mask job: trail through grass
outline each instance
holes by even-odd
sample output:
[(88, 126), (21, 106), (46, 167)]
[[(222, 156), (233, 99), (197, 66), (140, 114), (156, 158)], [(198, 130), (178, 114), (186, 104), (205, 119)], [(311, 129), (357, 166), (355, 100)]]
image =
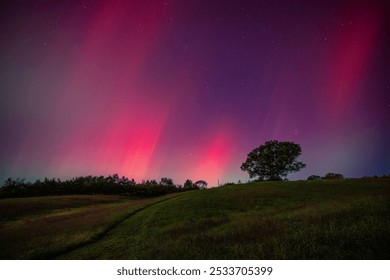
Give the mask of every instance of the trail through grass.
[(151, 204), (173, 197), (178, 194), (174, 194), (157, 198), (143, 199), (115, 196), (88, 195), (84, 196), (61, 196), (8, 199), (0, 200), (1, 217), (0, 224), (0, 259), (32, 259), (49, 258), (97, 240), (113, 227), (129, 216)]
[(57, 257), (68, 259), (389, 259), (390, 237), (390, 189), (389, 180), (345, 180), (339, 181), (305, 182), (265, 182), (239, 185), (194, 192), (148, 207), (125, 220), (98, 241)]

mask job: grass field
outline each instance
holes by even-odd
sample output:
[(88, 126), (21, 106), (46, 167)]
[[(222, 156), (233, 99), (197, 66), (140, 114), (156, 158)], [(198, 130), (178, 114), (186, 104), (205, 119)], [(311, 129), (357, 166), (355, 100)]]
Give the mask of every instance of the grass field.
[(49, 197), (0, 200), (0, 258), (115, 259), (390, 259), (390, 179), (364, 179), (359, 180), (277, 182), (252, 183), (191, 192), (144, 200), (104, 196)]
[(45, 259), (54, 257), (62, 253), (97, 240), (113, 227), (130, 216), (146, 207), (162, 200), (169, 199), (172, 195), (158, 198), (146, 199), (139, 199), (120, 196), (88, 195), (74, 195), (72, 196), (55, 196), (24, 198), (4, 199), (0, 201), (0, 259)]

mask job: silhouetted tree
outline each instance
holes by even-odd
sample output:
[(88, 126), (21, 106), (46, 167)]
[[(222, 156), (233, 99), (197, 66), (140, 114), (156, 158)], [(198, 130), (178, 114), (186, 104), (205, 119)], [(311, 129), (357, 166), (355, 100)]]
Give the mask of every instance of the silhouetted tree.
[(174, 185), (173, 180), (169, 178), (163, 177), (162, 179), (161, 177), (160, 184), (160, 185), (167, 186), (172, 186)]
[(301, 155), (301, 146), (292, 142), (281, 142), (273, 140), (265, 142), (264, 144), (253, 150), (249, 153), (245, 162), (241, 166), (241, 170), (248, 172), (251, 178), (256, 177), (260, 179), (275, 180), (281, 180), (289, 173), (298, 171), (307, 165), (296, 160), (299, 155)]
[(310, 175), (307, 179), (308, 181), (313, 180), (321, 180), (321, 177), (317, 175)]
[(11, 188), (16, 186), (20, 186), (25, 184), (25, 180), (24, 178), (22, 179), (18, 177), (19, 178), (14, 179), (10, 178), (7, 178), (3, 184), (3, 186), (1, 187), (7, 188), (11, 187)]
[(187, 179), (184, 184), (183, 187), (185, 189), (193, 189), (194, 186), (192, 180), (188, 179)]
[(195, 182), (194, 185), (196, 188), (201, 189), (205, 189), (207, 187), (208, 183), (206, 181), (202, 180), (199, 180)]
[(341, 174), (335, 173), (327, 173), (324, 178), (324, 179), (331, 180), (340, 180), (344, 178), (345, 177)]
[(17, 196), (21, 194), (25, 191), (26, 187), (25, 179), (20, 179), (19, 177), (15, 179), (9, 178), (3, 183), (1, 190), (1, 191), (10, 193), (11, 194)]

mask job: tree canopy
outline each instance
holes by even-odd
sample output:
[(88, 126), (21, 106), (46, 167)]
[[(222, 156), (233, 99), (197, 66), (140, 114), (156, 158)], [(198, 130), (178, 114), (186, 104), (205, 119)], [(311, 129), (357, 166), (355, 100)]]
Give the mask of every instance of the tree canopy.
[(303, 162), (297, 161), (297, 157), (302, 154), (300, 145), (292, 142), (281, 142), (274, 140), (271, 141), (268, 141), (253, 150), (249, 153), (245, 162), (241, 166), (241, 170), (248, 172), (251, 179), (252, 178), (257, 177), (262, 180), (264, 179), (269, 180), (280, 180), (289, 173), (298, 171), (307, 166)]
[(134, 179), (130, 180), (126, 177), (115, 174), (108, 176), (83, 176), (77, 177), (63, 181), (55, 178), (50, 179), (46, 178), (42, 181), (37, 179), (35, 183), (27, 182), (23, 179), (18, 178), (16, 179), (8, 178), (0, 188), (0, 198), (17, 197), (24, 197), (48, 195), (94, 194), (117, 195), (123, 195), (145, 197), (150, 197), (191, 190), (203, 189), (207, 186), (207, 182), (200, 180), (193, 184), (191, 180), (187, 180), (184, 186), (174, 184), (172, 178), (162, 177), (159, 184), (156, 180), (144, 180), (140, 183), (136, 183)]

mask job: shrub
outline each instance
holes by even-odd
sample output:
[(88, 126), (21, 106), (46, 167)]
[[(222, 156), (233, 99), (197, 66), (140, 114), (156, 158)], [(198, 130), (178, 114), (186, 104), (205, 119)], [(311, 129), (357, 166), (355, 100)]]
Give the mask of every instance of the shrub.
[(306, 179), (309, 180), (321, 180), (321, 177), (318, 175), (311, 175)]
[(334, 173), (327, 173), (323, 179), (330, 180), (339, 180), (344, 179), (343, 175), (342, 174)]

